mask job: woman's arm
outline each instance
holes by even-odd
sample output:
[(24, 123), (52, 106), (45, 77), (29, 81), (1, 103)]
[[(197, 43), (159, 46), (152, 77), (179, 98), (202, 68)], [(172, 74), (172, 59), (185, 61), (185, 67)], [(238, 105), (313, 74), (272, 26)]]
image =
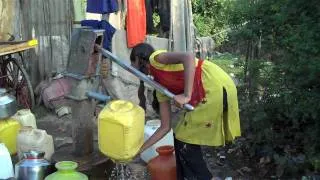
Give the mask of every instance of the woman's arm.
[(174, 99), (180, 104), (180, 106), (189, 102), (191, 98), (192, 92), (193, 84), (195, 73), (195, 63), (194, 56), (190, 53), (178, 53), (172, 52), (174, 53), (168, 52), (170, 53), (162, 53), (155, 57), (155, 60), (163, 64), (183, 64), (184, 68), (184, 79), (185, 83), (184, 84), (184, 94), (182, 95), (176, 95)]
[(140, 153), (147, 149), (158, 141), (163, 137), (169, 132), (171, 128), (170, 117), (171, 110), (169, 101), (165, 101), (160, 103), (160, 113), (161, 125), (155, 132), (143, 145), (140, 149)]

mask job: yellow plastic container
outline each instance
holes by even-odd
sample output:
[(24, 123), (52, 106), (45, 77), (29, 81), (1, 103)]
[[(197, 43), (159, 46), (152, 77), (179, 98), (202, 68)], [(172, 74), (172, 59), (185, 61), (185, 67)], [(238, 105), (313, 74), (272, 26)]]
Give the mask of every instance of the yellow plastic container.
[(127, 101), (121, 100), (117, 100), (109, 103), (100, 113), (98, 119), (98, 142), (100, 151), (104, 154), (110, 158), (115, 161), (124, 162), (130, 161), (138, 152), (143, 143), (144, 137), (144, 124), (145, 114), (143, 109), (139, 106)]
[(20, 124), (17, 120), (13, 119), (7, 119), (5, 120), (0, 120), (0, 142), (4, 143), (5, 145), (8, 149), (11, 155), (16, 154), (17, 152), (17, 146), (16, 148), (17, 140), (17, 136), (20, 129)]

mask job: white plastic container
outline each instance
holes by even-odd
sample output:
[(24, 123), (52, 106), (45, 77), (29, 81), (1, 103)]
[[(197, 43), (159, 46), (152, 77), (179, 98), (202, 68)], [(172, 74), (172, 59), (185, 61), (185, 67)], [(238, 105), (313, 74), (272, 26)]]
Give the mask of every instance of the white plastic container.
[[(149, 148), (140, 154), (141, 159), (147, 163), (153, 158), (159, 155), (158, 154), (156, 151), (156, 148), (160, 146), (167, 145), (175, 146), (174, 145), (173, 132), (172, 128), (171, 131), (165, 135), (162, 139)], [(144, 130), (144, 141), (148, 140), (155, 132), (160, 126), (161, 125), (161, 121), (159, 120), (148, 120), (146, 124)]]
[(2, 143), (0, 143), (0, 179), (8, 179), (14, 177), (14, 174), (13, 167), (10, 154), (8, 150), (4, 144)]
[(17, 148), (19, 159), (21, 160), (23, 156), (23, 152), (26, 152), (31, 150), (36, 151), (41, 151), (45, 152), (45, 154), (44, 158), (48, 160), (50, 160), (52, 155), (54, 152), (54, 147), (53, 140), (52, 136), (47, 134), (48, 133), (44, 130), (38, 129), (34, 129), (30, 126), (26, 126), (21, 128), (17, 137)]
[(18, 111), (17, 112), (12, 118), (18, 120), (18, 121), (21, 125), (22, 126), (30, 126), (34, 128), (35, 129), (37, 129), (36, 120), (35, 116), (34, 115), (30, 110), (31, 109), (22, 109)]

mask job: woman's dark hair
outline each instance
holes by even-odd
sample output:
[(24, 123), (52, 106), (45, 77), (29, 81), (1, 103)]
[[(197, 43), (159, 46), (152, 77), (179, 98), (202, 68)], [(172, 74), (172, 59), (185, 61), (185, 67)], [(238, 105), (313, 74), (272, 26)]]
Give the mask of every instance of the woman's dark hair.
[(153, 47), (149, 44), (145, 43), (141, 43), (137, 45), (132, 49), (131, 55), (130, 53), (130, 58), (131, 62), (135, 61), (136, 56), (140, 57), (139, 58), (144, 60), (148, 62), (149, 60), (149, 58), (154, 51), (155, 51)]
[[(133, 48), (131, 52), (130, 57), (131, 62), (133, 62), (137, 59), (135, 58), (138, 57), (143, 60), (149, 62), (149, 58), (154, 51), (155, 51), (153, 47), (149, 44), (145, 43), (140, 43)], [(144, 89), (145, 89), (143, 81), (140, 81), (140, 84), (138, 92), (139, 101), (141, 102), (138, 104), (146, 110), (146, 98), (144, 94)], [(156, 92), (155, 89), (153, 93), (153, 98), (152, 107), (158, 114), (159, 112), (159, 104), (158, 100), (156, 96)], [(139, 63), (139, 70), (142, 71), (140, 70), (146, 67), (140, 67), (145, 63)]]

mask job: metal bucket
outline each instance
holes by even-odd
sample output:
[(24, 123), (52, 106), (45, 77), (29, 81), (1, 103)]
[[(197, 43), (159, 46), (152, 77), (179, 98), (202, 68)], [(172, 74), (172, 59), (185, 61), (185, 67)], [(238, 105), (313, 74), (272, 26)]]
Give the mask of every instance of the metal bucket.
[(5, 119), (14, 115), (17, 111), (17, 107), (16, 98), (13, 96), (8, 94), (6, 90), (7, 89), (0, 88), (0, 119)]

